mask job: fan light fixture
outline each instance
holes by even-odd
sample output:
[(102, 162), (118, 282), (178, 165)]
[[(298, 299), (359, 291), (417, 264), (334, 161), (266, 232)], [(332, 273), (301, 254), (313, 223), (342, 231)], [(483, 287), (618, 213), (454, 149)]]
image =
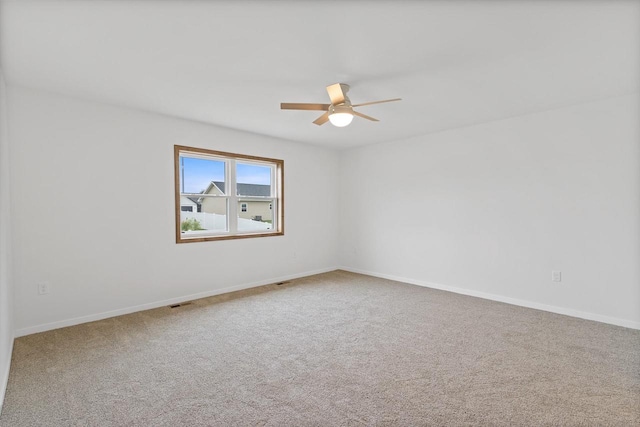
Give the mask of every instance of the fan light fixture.
[(349, 113), (334, 113), (329, 115), (329, 119), (332, 124), (337, 127), (345, 127), (349, 125), (352, 121), (353, 119), (353, 115)]
[(331, 105), (328, 109), (328, 116), (329, 120), (334, 126), (339, 127), (346, 127), (352, 122), (353, 118), (353, 111), (350, 104), (346, 104), (339, 105)]

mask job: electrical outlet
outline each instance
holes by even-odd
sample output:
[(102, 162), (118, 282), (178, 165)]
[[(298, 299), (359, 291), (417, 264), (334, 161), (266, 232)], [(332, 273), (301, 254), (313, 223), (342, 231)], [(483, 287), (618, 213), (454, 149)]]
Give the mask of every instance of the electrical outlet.
[(552, 281), (555, 282), (561, 282), (562, 278), (562, 274), (561, 271), (552, 271)]
[(37, 287), (38, 291), (38, 294), (41, 295), (49, 294), (50, 292), (50, 284), (47, 282), (40, 282)]

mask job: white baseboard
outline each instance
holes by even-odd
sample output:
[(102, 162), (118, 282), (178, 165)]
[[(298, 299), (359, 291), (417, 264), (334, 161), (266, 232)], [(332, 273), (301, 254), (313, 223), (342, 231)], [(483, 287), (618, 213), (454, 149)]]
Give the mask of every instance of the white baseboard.
[[(554, 306), (482, 292), (403, 277), (342, 266), (343, 267), (333, 267), (284, 276), (193, 294), (168, 299), (95, 314), (17, 329), (15, 333), (15, 338), (23, 336), (55, 329), (104, 319), (117, 316), (156, 308), (191, 300), (213, 296), (231, 292), (304, 277), (336, 270), (338, 268), (342, 270), (406, 283), (506, 303), (555, 313), (640, 330), (640, 322), (631, 321), (567, 308)], [(0, 377), (0, 380), (8, 380), (8, 370), (5, 377)]]
[(447, 291), (451, 292), (510, 304), (579, 318), (640, 330), (640, 322), (617, 318), (561, 307), (507, 297), (488, 293), (435, 283), (392, 275), (357, 269), (343, 266), (339, 268), (345, 271), (377, 277), (406, 283), (424, 287)]
[(188, 301), (261, 286), (318, 274), (336, 270), (336, 267), (322, 269), (293, 274), (244, 284), (187, 295), (177, 297), (169, 299), (143, 304), (95, 314), (73, 318), (17, 329), (15, 332), (15, 338), (32, 334), (104, 319), (132, 313), (161, 307)]
[(8, 362), (6, 366), (0, 373), (0, 415), (2, 412), (2, 410), (8, 382), (11, 364), (11, 358), (13, 350), (13, 345), (14, 339), (10, 339), (10, 345), (8, 351)]

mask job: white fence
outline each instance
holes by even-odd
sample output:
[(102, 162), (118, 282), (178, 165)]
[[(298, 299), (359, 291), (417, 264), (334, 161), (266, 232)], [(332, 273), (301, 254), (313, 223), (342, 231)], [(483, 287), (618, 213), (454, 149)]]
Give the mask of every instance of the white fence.
[[(187, 212), (181, 211), (181, 223), (188, 219), (196, 219), (200, 224), (201, 228), (208, 230), (226, 230), (226, 215), (222, 215), (210, 213), (198, 212)], [(263, 222), (251, 220), (250, 219), (238, 218), (238, 230), (243, 231), (271, 230), (271, 224)]]

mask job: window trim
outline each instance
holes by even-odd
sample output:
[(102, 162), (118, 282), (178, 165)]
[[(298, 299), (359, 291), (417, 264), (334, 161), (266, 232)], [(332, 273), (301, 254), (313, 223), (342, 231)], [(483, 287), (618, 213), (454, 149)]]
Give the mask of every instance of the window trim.
[[(268, 158), (242, 154), (225, 152), (200, 148), (178, 145), (174, 145), (174, 172), (175, 220), (175, 227), (176, 243), (188, 243), (223, 240), (279, 236), (284, 235), (284, 161), (279, 159)], [(269, 163), (275, 166), (272, 181), (275, 188), (275, 197), (271, 198), (276, 204), (276, 224), (277, 228), (269, 232), (237, 232), (232, 235), (230, 231), (224, 234), (209, 235), (198, 237), (182, 238), (180, 214), (181, 210), (180, 196), (180, 179), (181, 175), (180, 166), (180, 153), (220, 157), (231, 160), (240, 161), (248, 161)], [(232, 197), (227, 190), (230, 205)], [(234, 219), (228, 217), (228, 221)], [(232, 213), (228, 211), (230, 217)], [(237, 198), (242, 197), (234, 195)]]

